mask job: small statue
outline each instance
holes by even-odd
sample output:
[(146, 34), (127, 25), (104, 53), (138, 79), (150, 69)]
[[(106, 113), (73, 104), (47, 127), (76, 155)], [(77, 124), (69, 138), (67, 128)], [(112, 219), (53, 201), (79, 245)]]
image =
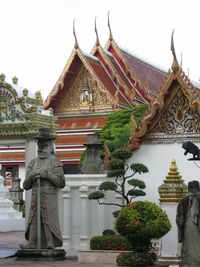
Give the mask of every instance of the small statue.
[(99, 140), (99, 136), (96, 134), (89, 134), (87, 138), (87, 143), (83, 144), (87, 147), (86, 152), (85, 158), (82, 164), (81, 168), (81, 172), (84, 174), (101, 174), (105, 172), (104, 169), (103, 163), (100, 157), (100, 149), (103, 145)]
[(182, 144), (182, 148), (185, 150), (184, 155), (187, 155), (189, 153), (193, 155), (193, 158), (189, 159), (190, 160), (200, 160), (200, 149), (196, 145), (189, 141), (187, 142), (186, 142)]
[(189, 266), (195, 267), (200, 266), (200, 186), (198, 181), (192, 181), (188, 183), (188, 196), (182, 199), (179, 203), (177, 208), (177, 212), (176, 221), (178, 229), (178, 241), (182, 244), (181, 257), (181, 267), (191, 267)]
[(38, 142), (38, 157), (29, 163), (23, 187), (26, 190), (32, 189), (32, 196), (28, 222), (25, 236), (28, 241), (26, 245), (20, 245), (24, 249), (52, 249), (62, 246), (62, 238), (60, 230), (58, 214), (58, 188), (63, 188), (65, 185), (65, 181), (62, 162), (55, 156), (53, 142), (54, 138), (49, 130), (50, 129), (40, 129), (39, 134), (35, 138)]

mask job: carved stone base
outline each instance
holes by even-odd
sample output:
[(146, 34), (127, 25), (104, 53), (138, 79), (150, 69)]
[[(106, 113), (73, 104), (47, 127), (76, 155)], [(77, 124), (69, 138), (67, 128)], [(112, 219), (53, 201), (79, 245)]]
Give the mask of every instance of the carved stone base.
[(53, 260), (65, 260), (66, 251), (63, 249), (21, 249), (16, 252), (17, 261), (18, 260), (37, 261), (48, 260), (46, 261)]

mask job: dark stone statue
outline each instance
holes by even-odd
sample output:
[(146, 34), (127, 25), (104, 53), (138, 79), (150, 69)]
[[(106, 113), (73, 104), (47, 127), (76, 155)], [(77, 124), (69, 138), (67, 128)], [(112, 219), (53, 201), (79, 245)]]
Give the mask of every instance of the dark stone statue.
[(186, 142), (182, 144), (182, 148), (185, 150), (184, 155), (187, 155), (188, 153), (193, 155), (193, 158), (189, 159), (192, 160), (200, 160), (200, 149), (197, 147), (199, 146), (197, 146), (190, 141)]
[(189, 190), (188, 196), (182, 199), (179, 203), (177, 209), (177, 214), (176, 221), (178, 228), (178, 241), (182, 243), (181, 258), (181, 267), (195, 267), (200, 266), (200, 187), (198, 181), (192, 181), (188, 183), (188, 192)]
[(85, 158), (82, 164), (81, 168), (81, 172), (84, 174), (101, 174), (105, 172), (104, 169), (103, 163), (100, 157), (100, 149), (103, 145), (99, 140), (99, 136), (96, 134), (92, 134), (87, 136), (87, 143), (83, 144), (87, 147), (86, 152)]
[(28, 243), (20, 246), (24, 249), (52, 249), (62, 246), (62, 239), (58, 216), (58, 189), (65, 187), (65, 181), (62, 163), (54, 153), (53, 139), (56, 139), (49, 133), (48, 129), (41, 129), (39, 133), (35, 138), (38, 142), (38, 157), (29, 163), (23, 187), (26, 190), (32, 189), (32, 196), (27, 228), (25, 234)]

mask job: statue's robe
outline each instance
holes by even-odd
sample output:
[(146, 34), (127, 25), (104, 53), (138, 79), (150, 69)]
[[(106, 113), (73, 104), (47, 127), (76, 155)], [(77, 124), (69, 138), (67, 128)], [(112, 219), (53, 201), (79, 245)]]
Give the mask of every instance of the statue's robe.
[[(41, 213), (41, 224), (47, 226), (51, 232), (53, 237), (54, 246), (58, 247), (62, 246), (62, 237), (60, 229), (59, 219), (58, 214), (58, 188), (63, 188), (65, 185), (65, 181), (62, 162), (55, 156), (53, 154), (49, 157), (44, 159), (34, 159), (29, 163), (25, 180), (23, 186), (23, 188), (27, 190), (32, 189), (32, 196), (30, 209), (29, 214), (28, 222), (25, 235), (26, 239), (29, 240), (29, 235), (30, 225), (34, 224), (35, 226), (37, 223), (37, 199), (38, 187), (37, 180), (32, 180), (31, 172), (36, 170), (42, 168), (46, 170), (52, 175), (53, 179), (48, 179), (48, 177), (40, 179), (40, 185)], [(42, 240), (45, 238), (42, 236)]]
[(195, 267), (200, 266), (200, 199), (195, 197), (187, 197), (180, 201), (178, 205), (177, 210), (177, 216), (176, 220), (178, 228), (178, 238), (179, 242), (182, 242), (181, 259), (181, 266), (188, 266)]

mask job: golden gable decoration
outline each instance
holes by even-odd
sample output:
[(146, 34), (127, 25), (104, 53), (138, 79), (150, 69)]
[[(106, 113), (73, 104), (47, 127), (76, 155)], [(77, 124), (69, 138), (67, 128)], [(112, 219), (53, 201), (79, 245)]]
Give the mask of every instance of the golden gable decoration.
[(164, 112), (160, 119), (153, 129), (149, 132), (154, 133), (190, 133), (194, 132), (195, 133), (200, 132), (200, 122), (198, 114), (189, 106), (189, 102), (188, 100), (180, 89), (177, 92), (177, 93), (166, 110)]

